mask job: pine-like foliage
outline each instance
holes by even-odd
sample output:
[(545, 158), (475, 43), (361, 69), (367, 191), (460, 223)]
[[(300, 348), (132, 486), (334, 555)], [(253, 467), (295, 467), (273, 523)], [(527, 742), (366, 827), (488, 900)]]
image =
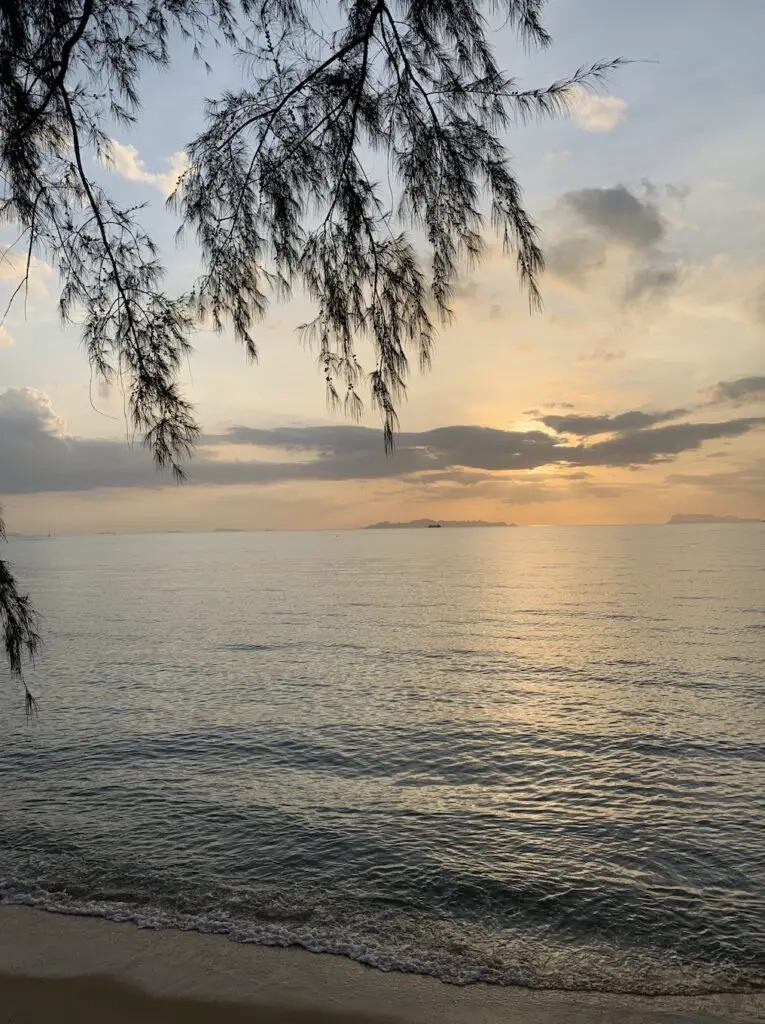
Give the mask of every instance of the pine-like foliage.
[[(359, 415), (365, 386), (381, 414), (386, 448), (393, 447), (397, 413), (412, 356), (424, 367), (430, 359), (436, 322), (450, 317), (449, 300), (459, 269), (481, 257), (487, 216), (507, 252), (512, 253), (533, 307), (539, 304), (538, 276), (544, 264), (536, 227), (526, 210), (503, 140), (511, 122), (562, 112), (572, 85), (595, 83), (621, 61), (598, 63), (544, 89), (521, 90), (498, 66), (491, 40), (494, 25), (515, 33), (525, 47), (547, 47), (551, 40), (541, 20), (545, 0), (342, 0), (338, 3), (284, 0), (0, 0), (0, 220), (13, 225), (23, 252), (50, 261), (61, 274), (61, 318), (80, 322), (85, 348), (98, 378), (122, 381), (132, 422), (160, 466), (170, 467), (179, 478), (199, 432), (192, 408), (177, 382), (196, 324), (208, 319), (219, 330), (229, 325), (252, 359), (257, 355), (255, 328), (273, 294), (285, 296), (298, 288), (313, 300), (316, 315), (302, 330), (317, 349), (330, 400)], [(245, 68), (243, 87), (206, 104), (204, 131), (186, 147), (190, 165), (171, 201), (180, 219), (180, 231), (192, 234), (199, 246), (203, 270), (184, 295), (166, 294), (164, 266), (153, 240), (140, 224), (140, 208), (123, 208), (93, 179), (93, 158), (108, 161), (111, 132), (138, 116), (142, 71), (171, 64), (171, 45), (185, 40), (202, 60), (215, 43), (237, 53)], [(5, 609), (15, 593), (0, 581)]]
[[(0, 631), (8, 665), (13, 676), (21, 683), (24, 693), (27, 715), (34, 710), (36, 703), (24, 679), (23, 668), (25, 657), (33, 662), (40, 645), (37, 617), (28, 596), (20, 593), (10, 565), (6, 560), (0, 559)], [(0, 508), (0, 541), (5, 541), (5, 529)]]

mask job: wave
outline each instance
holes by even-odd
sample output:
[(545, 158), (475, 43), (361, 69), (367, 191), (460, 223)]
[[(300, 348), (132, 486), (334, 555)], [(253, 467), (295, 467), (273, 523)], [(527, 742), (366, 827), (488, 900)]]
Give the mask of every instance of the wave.
[[(27, 906), (54, 913), (102, 918), (151, 930), (167, 929), (222, 935), (234, 942), (284, 948), (295, 947), (317, 954), (341, 956), (385, 972), (399, 972), (433, 977), (448, 985), (465, 986), (480, 983), (503, 987), (519, 986), (531, 989), (652, 996), (681, 996), (761, 992), (765, 984), (731, 973), (729, 964), (692, 965), (666, 953), (660, 964), (622, 950), (621, 958), (585, 950), (537, 950), (525, 940), (513, 948), (514, 962), (511, 966), (492, 956), (479, 963), (447, 943), (424, 944), (411, 941), (415, 936), (401, 936), (405, 940), (395, 946), (366, 934), (332, 933), (313, 927), (298, 928), (294, 922), (244, 920), (226, 912), (189, 912), (119, 900), (79, 897), (37, 889), (28, 892), (11, 886), (0, 886), (0, 904)], [(582, 953), (587, 952), (592, 956), (594, 971), (583, 969)]]

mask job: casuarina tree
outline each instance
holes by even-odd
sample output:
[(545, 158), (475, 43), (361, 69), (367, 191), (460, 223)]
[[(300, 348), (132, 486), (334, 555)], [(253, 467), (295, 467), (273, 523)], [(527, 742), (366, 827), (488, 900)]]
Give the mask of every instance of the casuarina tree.
[[(181, 478), (200, 428), (178, 382), (196, 327), (206, 322), (233, 333), (251, 360), (257, 357), (256, 327), (273, 296), (288, 297), (296, 288), (312, 300), (315, 316), (300, 329), (317, 350), (329, 399), (357, 417), (367, 396), (380, 413), (385, 447), (391, 449), (410, 364), (428, 365), (437, 326), (451, 317), (449, 299), (461, 268), (482, 258), (487, 221), (513, 259), (532, 306), (538, 306), (543, 254), (505, 146), (510, 123), (564, 112), (573, 87), (595, 85), (621, 61), (602, 61), (542, 88), (523, 89), (497, 62), (495, 34), (512, 32), (525, 47), (547, 47), (552, 41), (541, 19), (546, 0), (344, 0), (338, 3), (293, 0), (0, 0), (0, 218), (14, 230), (23, 260), (12, 302), (23, 296), (33, 258), (45, 259), (60, 273), (60, 313), (65, 322), (78, 322), (95, 376), (124, 385), (128, 415), (158, 464)], [(234, 52), (242, 61), (243, 85), (206, 103), (202, 132), (186, 146), (188, 164), (170, 201), (182, 233), (195, 239), (200, 272), (181, 295), (167, 292), (163, 256), (141, 221), (141, 209), (121, 205), (104, 186), (96, 164), (109, 162), (112, 134), (139, 116), (142, 72), (170, 65), (176, 49), (187, 44), (202, 62)], [(35, 622), (5, 562), (0, 573), (0, 609), (11, 669), (20, 674), (22, 651), (35, 651)]]

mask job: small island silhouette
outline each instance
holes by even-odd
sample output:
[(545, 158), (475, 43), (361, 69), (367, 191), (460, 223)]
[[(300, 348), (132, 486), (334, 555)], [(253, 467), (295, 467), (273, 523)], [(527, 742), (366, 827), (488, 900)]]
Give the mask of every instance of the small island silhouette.
[(403, 522), (394, 522), (384, 521), (368, 525), (363, 528), (368, 530), (377, 529), (414, 529), (437, 528), (502, 528), (515, 527), (515, 523), (495, 522), (490, 522), (478, 520), (436, 520), (425, 518)]

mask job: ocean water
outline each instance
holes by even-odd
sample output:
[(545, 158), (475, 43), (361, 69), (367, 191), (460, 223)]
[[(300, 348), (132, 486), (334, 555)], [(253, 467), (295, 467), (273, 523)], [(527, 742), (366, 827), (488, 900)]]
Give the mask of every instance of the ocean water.
[(765, 985), (765, 528), (753, 525), (103, 537), (12, 540), (10, 554), (45, 615), (46, 651), (28, 680), (41, 709), (27, 724), (21, 699), (4, 686), (0, 756), (0, 900), (157, 925), (221, 932), (241, 941), (288, 945), (345, 955), (382, 968), (431, 974), (448, 981), (643, 993), (691, 993), (753, 989)]

